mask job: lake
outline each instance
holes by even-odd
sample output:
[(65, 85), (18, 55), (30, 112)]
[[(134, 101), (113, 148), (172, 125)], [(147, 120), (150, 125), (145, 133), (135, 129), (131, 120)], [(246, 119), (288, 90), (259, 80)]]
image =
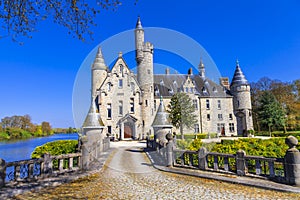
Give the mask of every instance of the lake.
[(0, 142), (0, 158), (4, 159), (6, 162), (17, 161), (21, 160), (30, 159), (31, 154), (36, 147), (45, 144), (45, 143), (57, 140), (77, 140), (78, 138), (78, 134), (76, 133), (72, 133), (74, 134), (55, 134), (50, 136), (44, 137), (32, 138), (24, 140)]

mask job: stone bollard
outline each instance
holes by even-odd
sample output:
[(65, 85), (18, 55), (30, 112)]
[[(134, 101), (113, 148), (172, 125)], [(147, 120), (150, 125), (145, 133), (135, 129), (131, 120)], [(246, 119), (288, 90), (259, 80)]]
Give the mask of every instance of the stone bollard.
[(293, 136), (288, 136), (285, 141), (285, 142), (289, 147), (289, 148), (286, 152), (284, 159), (284, 164), (285, 178), (287, 183), (291, 185), (296, 185), (294, 186), (300, 187), (300, 153), (298, 149), (296, 147), (298, 143), (298, 139)]
[(6, 169), (6, 164), (5, 160), (4, 160), (0, 158), (0, 188), (4, 187), (5, 185)]
[(198, 165), (199, 169), (204, 170), (208, 169), (207, 168), (207, 159), (206, 161), (207, 149), (205, 147), (201, 147), (198, 151)]
[(90, 154), (87, 142), (88, 142), (87, 137), (85, 136), (83, 136), (79, 139), (81, 140), (81, 144), (82, 158), (81, 156), (82, 162), (82, 169), (84, 170), (88, 170), (90, 161)]
[(236, 165), (237, 175), (240, 176), (244, 176), (246, 173), (246, 167), (245, 158), (244, 158), (246, 154), (245, 151), (241, 150), (238, 150), (236, 154)]
[(173, 145), (174, 145), (173, 141), (173, 137), (171, 133), (168, 133), (166, 136), (166, 138), (168, 141), (166, 148), (167, 152), (167, 167), (172, 167), (173, 165)]

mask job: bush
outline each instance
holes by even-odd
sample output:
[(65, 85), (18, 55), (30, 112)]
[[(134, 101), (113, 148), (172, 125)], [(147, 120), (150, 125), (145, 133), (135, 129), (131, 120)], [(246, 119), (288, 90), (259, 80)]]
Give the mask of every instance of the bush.
[(47, 143), (41, 146), (36, 147), (34, 151), (32, 152), (31, 157), (32, 158), (39, 158), (46, 153), (48, 153), (52, 155), (60, 155), (64, 154), (75, 153), (77, 150), (78, 145), (78, 141), (76, 140), (57, 140), (59, 141), (55, 141)]
[(10, 139), (10, 136), (5, 132), (0, 132), (0, 140), (6, 140)]
[(176, 139), (176, 144), (178, 149), (180, 149), (184, 150), (188, 148), (191, 142), (191, 141), (184, 140), (178, 139)]

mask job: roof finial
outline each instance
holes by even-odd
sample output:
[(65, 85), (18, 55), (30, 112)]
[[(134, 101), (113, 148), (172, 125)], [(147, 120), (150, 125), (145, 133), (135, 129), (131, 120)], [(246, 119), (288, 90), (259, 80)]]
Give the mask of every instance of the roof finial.
[(136, 25), (136, 29), (142, 29), (142, 24), (141, 23), (140, 16), (138, 16), (138, 19)]
[(203, 63), (202, 56), (200, 59), (200, 62), (198, 66), (199, 74), (200, 76), (204, 78), (205, 76), (205, 67)]
[(240, 60), (236, 59), (236, 66), (239, 67), (239, 61)]

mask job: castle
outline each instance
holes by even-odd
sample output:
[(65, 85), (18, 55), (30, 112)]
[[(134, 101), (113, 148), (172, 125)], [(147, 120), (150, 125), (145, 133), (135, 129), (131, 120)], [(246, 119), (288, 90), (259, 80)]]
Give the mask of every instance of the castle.
[(251, 105), (250, 86), (237, 62), (236, 69), (230, 85), (229, 84), (228, 78), (220, 78), (220, 84), (215, 83), (205, 76), (205, 67), (201, 60), (198, 68), (200, 74), (193, 74), (191, 69), (187, 75), (177, 74), (171, 74), (167, 68), (165, 74), (154, 74), (153, 69), (153, 45), (149, 42), (144, 42), (144, 31), (141, 22), (139, 17), (135, 29), (135, 48), (136, 55), (137, 75), (131, 71), (120, 53), (111, 70), (106, 66), (100, 47), (92, 66), (92, 94), (105, 127), (104, 131), (110, 135), (120, 140), (129, 139), (141, 139), (154, 134), (152, 124), (160, 104), (159, 98), (162, 98), (163, 104), (168, 105), (173, 95), (178, 92), (182, 92), (187, 93), (192, 100), (197, 120), (193, 130), (185, 130), (185, 132), (192, 133), (216, 133), (220, 136), (244, 135), (249, 130), (253, 129)]

